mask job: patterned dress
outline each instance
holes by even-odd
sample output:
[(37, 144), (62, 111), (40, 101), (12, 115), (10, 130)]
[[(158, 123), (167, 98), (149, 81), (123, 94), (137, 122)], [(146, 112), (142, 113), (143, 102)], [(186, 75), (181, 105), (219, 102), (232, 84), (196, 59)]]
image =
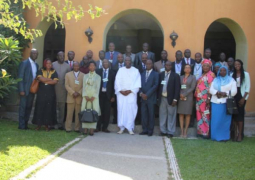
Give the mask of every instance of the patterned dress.
[(208, 97), (210, 86), (212, 82), (215, 77), (214, 73), (211, 71), (207, 72), (209, 73), (204, 74), (199, 78), (197, 82), (197, 86), (195, 91), (196, 105), (196, 109), (197, 129), (197, 134), (207, 138), (209, 137), (210, 121), (211, 116), (210, 113), (211, 112), (210, 107), (210, 102), (208, 105), (206, 102)]

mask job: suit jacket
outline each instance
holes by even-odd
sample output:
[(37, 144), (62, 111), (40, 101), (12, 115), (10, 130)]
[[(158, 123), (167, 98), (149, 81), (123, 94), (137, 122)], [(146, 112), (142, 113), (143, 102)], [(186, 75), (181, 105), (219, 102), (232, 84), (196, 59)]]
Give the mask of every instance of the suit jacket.
[[(79, 73), (78, 78), (79, 84), (75, 84), (75, 78), (74, 71), (73, 71), (66, 73), (65, 78), (65, 87), (67, 91), (67, 98), (66, 103), (72, 103), (81, 104), (82, 100), (82, 95), (83, 81), (84, 73), (80, 72)], [(72, 95), (75, 93), (73, 92), (77, 92), (81, 95), (79, 96), (74, 99)]]
[[(96, 62), (96, 69), (99, 69), (100, 61), (101, 60), (94, 61)], [(109, 68), (111, 69), (111, 65), (112, 65), (110, 62)], [(102, 68), (102, 67), (101, 66), (101, 68)]]
[(145, 71), (147, 70), (143, 68), (142, 63), (141, 63), (136, 67), (140, 73), (141, 74)]
[[(114, 88), (115, 76), (116, 75), (114, 71), (111, 69), (109, 69), (108, 76), (108, 80), (106, 89), (106, 93), (109, 100), (110, 102), (111, 98), (113, 98), (115, 94)], [(101, 78), (101, 82), (99, 95), (103, 93), (102, 91), (103, 81), (104, 77), (103, 79), (103, 69), (97, 69), (96, 72)]]
[(159, 75), (156, 71), (152, 70), (147, 80), (147, 82), (145, 82), (146, 78), (146, 71), (142, 73), (141, 78), (141, 86), (140, 93), (146, 94), (147, 96), (147, 100), (143, 100), (141, 97), (141, 102), (153, 103), (156, 104), (157, 100), (157, 92), (159, 81)]
[[(65, 62), (66, 63), (70, 66), (67, 59)], [(73, 68), (73, 64), (72, 67), (70, 67), (71, 71)], [(74, 60), (73, 63), (75, 62)]]
[[(170, 106), (175, 98), (178, 101), (180, 97), (180, 88), (181, 90), (180, 83), (180, 76), (172, 71), (170, 73), (167, 85), (167, 97), (168, 103)], [(163, 85), (161, 83), (165, 78), (165, 71), (163, 72), (161, 72), (159, 76), (159, 80), (158, 97), (160, 103), (161, 101), (162, 93), (163, 89)]]
[[(117, 62), (117, 57), (119, 53), (118, 51), (114, 51), (113, 56), (112, 66), (114, 66)], [(111, 60), (110, 59), (110, 51), (109, 51), (105, 53), (105, 59)]]
[[(142, 56), (143, 52), (141, 51), (142, 52), (138, 52), (135, 57), (134, 67), (136, 67), (138, 69), (139, 64), (143, 63), (142, 62)], [(153, 62), (154, 64), (155, 60), (155, 54), (152, 52), (148, 51), (148, 54), (147, 59), (151, 59)]]
[[(22, 79), (21, 80), (18, 84), (19, 93), (20, 92), (25, 92), (26, 97), (28, 95), (30, 91), (30, 87), (34, 79), (33, 79), (31, 63), (30, 63), (29, 59), (27, 59), (20, 63), (18, 73), (18, 78)], [(37, 72), (39, 69), (39, 67), (37, 63), (35, 63), (36, 64)]]
[[(194, 59), (190, 58), (191, 72), (192, 76), (193, 74), (195, 63), (196, 61)], [(185, 58), (183, 58), (182, 63), (183, 65), (182, 66), (181, 75), (184, 75), (184, 68), (186, 64)]]
[[(162, 60), (160, 60), (154, 63), (154, 70), (158, 72), (158, 73), (162, 72), (160, 71), (162, 68), (166, 68), (162, 66)], [(169, 60), (168, 59), (168, 61), (169, 61)]]
[[(182, 64), (181, 67), (181, 71), (180, 75), (183, 75), (184, 73), (184, 67), (186, 63), (184, 63), (186, 62), (182, 60), (181, 63)], [(176, 62), (174, 62), (176, 61), (172, 62), (172, 67), (171, 72), (177, 73), (175, 67)]]
[[(112, 66), (112, 70), (116, 73), (115, 74), (118, 72), (119, 68), (119, 63), (116, 63), (116, 64)], [(125, 64), (124, 65), (125, 67)]]

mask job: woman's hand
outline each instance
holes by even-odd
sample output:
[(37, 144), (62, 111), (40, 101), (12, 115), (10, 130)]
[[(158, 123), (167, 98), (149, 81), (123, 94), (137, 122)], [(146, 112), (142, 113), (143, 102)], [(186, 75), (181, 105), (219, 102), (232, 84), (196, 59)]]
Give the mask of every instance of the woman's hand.
[(87, 96), (85, 96), (86, 101), (89, 102), (90, 100), (91, 99)]
[(90, 101), (93, 102), (95, 99), (95, 97), (91, 97)]
[(240, 108), (241, 107), (244, 105), (245, 99), (246, 98), (242, 98), (238, 103)]
[(186, 97), (182, 94), (180, 94), (180, 98), (183, 99)]

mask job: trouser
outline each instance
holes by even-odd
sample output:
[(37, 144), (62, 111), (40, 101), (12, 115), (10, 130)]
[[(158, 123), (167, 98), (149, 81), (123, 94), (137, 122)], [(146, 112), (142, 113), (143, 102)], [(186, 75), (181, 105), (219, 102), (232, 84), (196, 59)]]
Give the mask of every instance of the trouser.
[(101, 115), (97, 124), (97, 129), (100, 130), (107, 130), (109, 124), (111, 111), (111, 101), (108, 99), (107, 94), (106, 92), (102, 92), (101, 94), (100, 92), (99, 100), (101, 112)]
[(115, 96), (115, 101), (112, 103), (111, 103), (113, 110), (113, 123), (116, 124), (117, 124), (117, 115), (118, 117), (117, 113), (118, 115), (117, 110), (117, 96)]
[(176, 125), (176, 120), (177, 106), (174, 106), (174, 107), (168, 104), (167, 98), (162, 96), (161, 98), (160, 109), (159, 120), (160, 118), (160, 129), (162, 133), (171, 134), (173, 135), (175, 133)]
[(79, 131), (80, 129), (80, 124), (78, 114), (81, 110), (81, 104), (71, 103), (67, 103), (67, 114), (66, 118), (65, 127), (66, 131), (71, 131), (72, 129), (73, 114), (75, 111), (75, 128), (74, 126), (75, 131)]
[(141, 118), (142, 120), (141, 115), (141, 98), (138, 92), (137, 99), (137, 104), (138, 108), (137, 115), (135, 121), (136, 125), (140, 125), (141, 123)]
[(26, 129), (27, 127), (31, 112), (33, 104), (34, 98), (34, 96), (35, 94), (30, 93), (26, 96), (20, 96), (20, 100), (19, 113), (19, 129)]
[(65, 102), (57, 102), (58, 117), (58, 127), (64, 127), (64, 123), (65, 113)]
[(141, 105), (141, 114), (142, 124), (143, 132), (153, 133), (155, 121), (155, 117), (154, 113), (155, 115), (154, 108), (154, 103), (142, 102)]

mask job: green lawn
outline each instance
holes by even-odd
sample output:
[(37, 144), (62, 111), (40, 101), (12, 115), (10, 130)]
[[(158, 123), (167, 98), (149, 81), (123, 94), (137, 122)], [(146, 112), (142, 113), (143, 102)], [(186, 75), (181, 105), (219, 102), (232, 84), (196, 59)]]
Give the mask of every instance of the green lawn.
[(172, 142), (181, 173), (182, 178), (185, 180), (217, 180), (215, 179), (224, 180), (255, 180), (255, 138), (245, 138), (243, 142), (239, 143), (235, 142), (215, 142), (210, 140), (196, 139), (192, 140), (186, 139), (171, 139)]
[[(15, 176), (28, 167), (33, 164), (54, 152), (61, 147), (78, 136), (80, 134), (74, 133), (67, 133), (64, 131), (55, 130), (48, 132), (44, 130), (37, 131), (33, 130), (18, 130), (18, 123), (5, 120), (0, 120), (0, 180), (6, 180), (14, 176)], [(30, 128), (34, 129), (34, 125), (31, 125)]]

